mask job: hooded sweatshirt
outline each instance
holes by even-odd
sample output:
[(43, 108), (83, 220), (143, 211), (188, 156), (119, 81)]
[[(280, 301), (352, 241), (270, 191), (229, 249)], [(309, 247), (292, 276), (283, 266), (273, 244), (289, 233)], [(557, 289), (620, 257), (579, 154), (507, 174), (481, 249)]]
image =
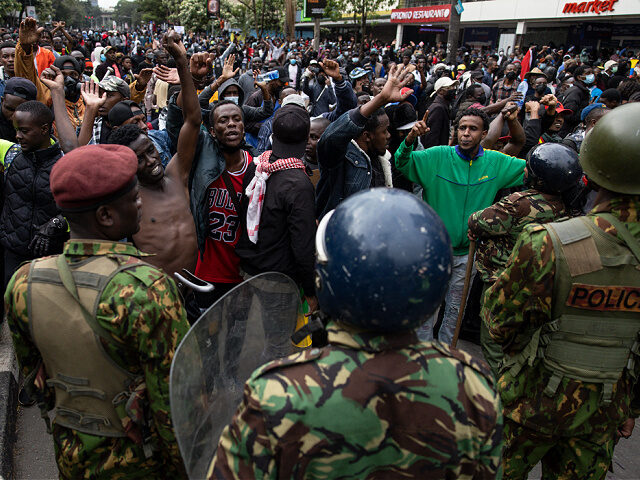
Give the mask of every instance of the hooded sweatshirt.
[[(264, 101), (260, 107), (255, 107), (244, 105), (245, 93), (236, 80), (232, 78), (223, 83), (218, 90), (218, 96), (219, 100), (223, 99), (226, 90), (233, 85), (237, 86), (239, 91), (238, 105), (242, 108), (245, 125), (250, 122), (259, 122), (268, 118), (273, 114), (274, 106), (273, 100)], [(199, 101), (202, 109), (209, 109), (209, 103), (211, 98), (215, 92), (208, 86), (199, 94)]]

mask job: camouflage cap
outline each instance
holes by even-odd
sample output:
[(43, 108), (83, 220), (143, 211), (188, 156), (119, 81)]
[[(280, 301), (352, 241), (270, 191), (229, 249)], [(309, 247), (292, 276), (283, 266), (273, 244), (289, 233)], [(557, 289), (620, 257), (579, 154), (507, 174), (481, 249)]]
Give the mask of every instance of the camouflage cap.
[(128, 84), (122, 79), (112, 75), (109, 76), (105, 76), (102, 81), (99, 82), (99, 87), (107, 92), (118, 92), (122, 94), (125, 99), (130, 99), (130, 88)]

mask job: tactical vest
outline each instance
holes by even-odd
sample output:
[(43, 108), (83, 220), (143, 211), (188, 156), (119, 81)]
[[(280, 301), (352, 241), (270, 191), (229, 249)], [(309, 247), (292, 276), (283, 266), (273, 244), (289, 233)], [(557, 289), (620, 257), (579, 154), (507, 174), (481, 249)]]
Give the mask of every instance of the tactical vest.
[(606, 405), (611, 402), (613, 385), (617, 383), (626, 369), (630, 375), (635, 376), (635, 364), (640, 354), (640, 244), (619, 220), (609, 214), (599, 214), (616, 228), (624, 242), (596, 227), (591, 220), (581, 217), (562, 222), (543, 225), (550, 235), (556, 257), (552, 311), (553, 320), (536, 331), (531, 341), (519, 356), (511, 361), (511, 374), (515, 376), (526, 362), (532, 365), (537, 358), (552, 374), (544, 392), (551, 397), (564, 377), (602, 385), (601, 402)]
[(55, 389), (55, 423), (91, 435), (111, 437), (126, 437), (125, 432), (113, 402), (125, 392), (136, 377), (116, 364), (104, 350), (100, 338), (115, 344), (121, 343), (97, 323), (96, 313), (102, 292), (113, 276), (132, 265), (120, 266), (116, 261), (105, 256), (93, 257), (72, 266), (67, 264), (64, 254), (37, 260), (31, 263), (29, 275), (29, 294), (28, 311), (31, 336), (43, 359), (47, 377), (46, 384)]

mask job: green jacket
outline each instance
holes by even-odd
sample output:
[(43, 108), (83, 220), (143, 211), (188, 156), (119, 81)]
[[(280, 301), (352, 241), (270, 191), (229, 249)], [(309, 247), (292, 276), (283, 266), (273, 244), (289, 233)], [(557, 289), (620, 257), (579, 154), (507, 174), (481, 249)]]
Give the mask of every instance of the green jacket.
[(470, 215), (493, 204), (497, 193), (501, 189), (521, 185), (523, 180), (525, 161), (499, 152), (480, 148), (476, 157), (472, 159), (466, 156), (458, 147), (442, 146), (433, 147), (422, 151), (413, 152), (413, 146), (408, 146), (403, 141), (395, 154), (395, 161), (397, 169), (413, 182), (420, 184), (423, 188), (423, 200), (433, 208), (442, 219), (450, 236), (454, 255), (465, 255), (468, 251), (467, 222)]

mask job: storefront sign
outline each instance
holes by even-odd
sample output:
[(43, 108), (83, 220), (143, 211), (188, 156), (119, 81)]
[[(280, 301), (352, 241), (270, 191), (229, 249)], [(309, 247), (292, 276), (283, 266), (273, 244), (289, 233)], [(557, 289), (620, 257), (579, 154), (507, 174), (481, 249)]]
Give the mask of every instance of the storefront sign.
[(416, 7), (412, 8), (395, 9), (391, 11), (391, 23), (422, 23), (449, 22), (451, 11), (451, 4), (445, 5)]
[(561, 13), (568, 14), (593, 13), (600, 14), (604, 12), (611, 12), (615, 10), (615, 4), (620, 0), (592, 0), (594, 1), (582, 2), (572, 2), (566, 3)]
[(324, 17), (325, 7), (326, 9), (327, 1), (325, 0), (304, 0), (304, 7), (305, 17), (317, 17), (321, 18)]

